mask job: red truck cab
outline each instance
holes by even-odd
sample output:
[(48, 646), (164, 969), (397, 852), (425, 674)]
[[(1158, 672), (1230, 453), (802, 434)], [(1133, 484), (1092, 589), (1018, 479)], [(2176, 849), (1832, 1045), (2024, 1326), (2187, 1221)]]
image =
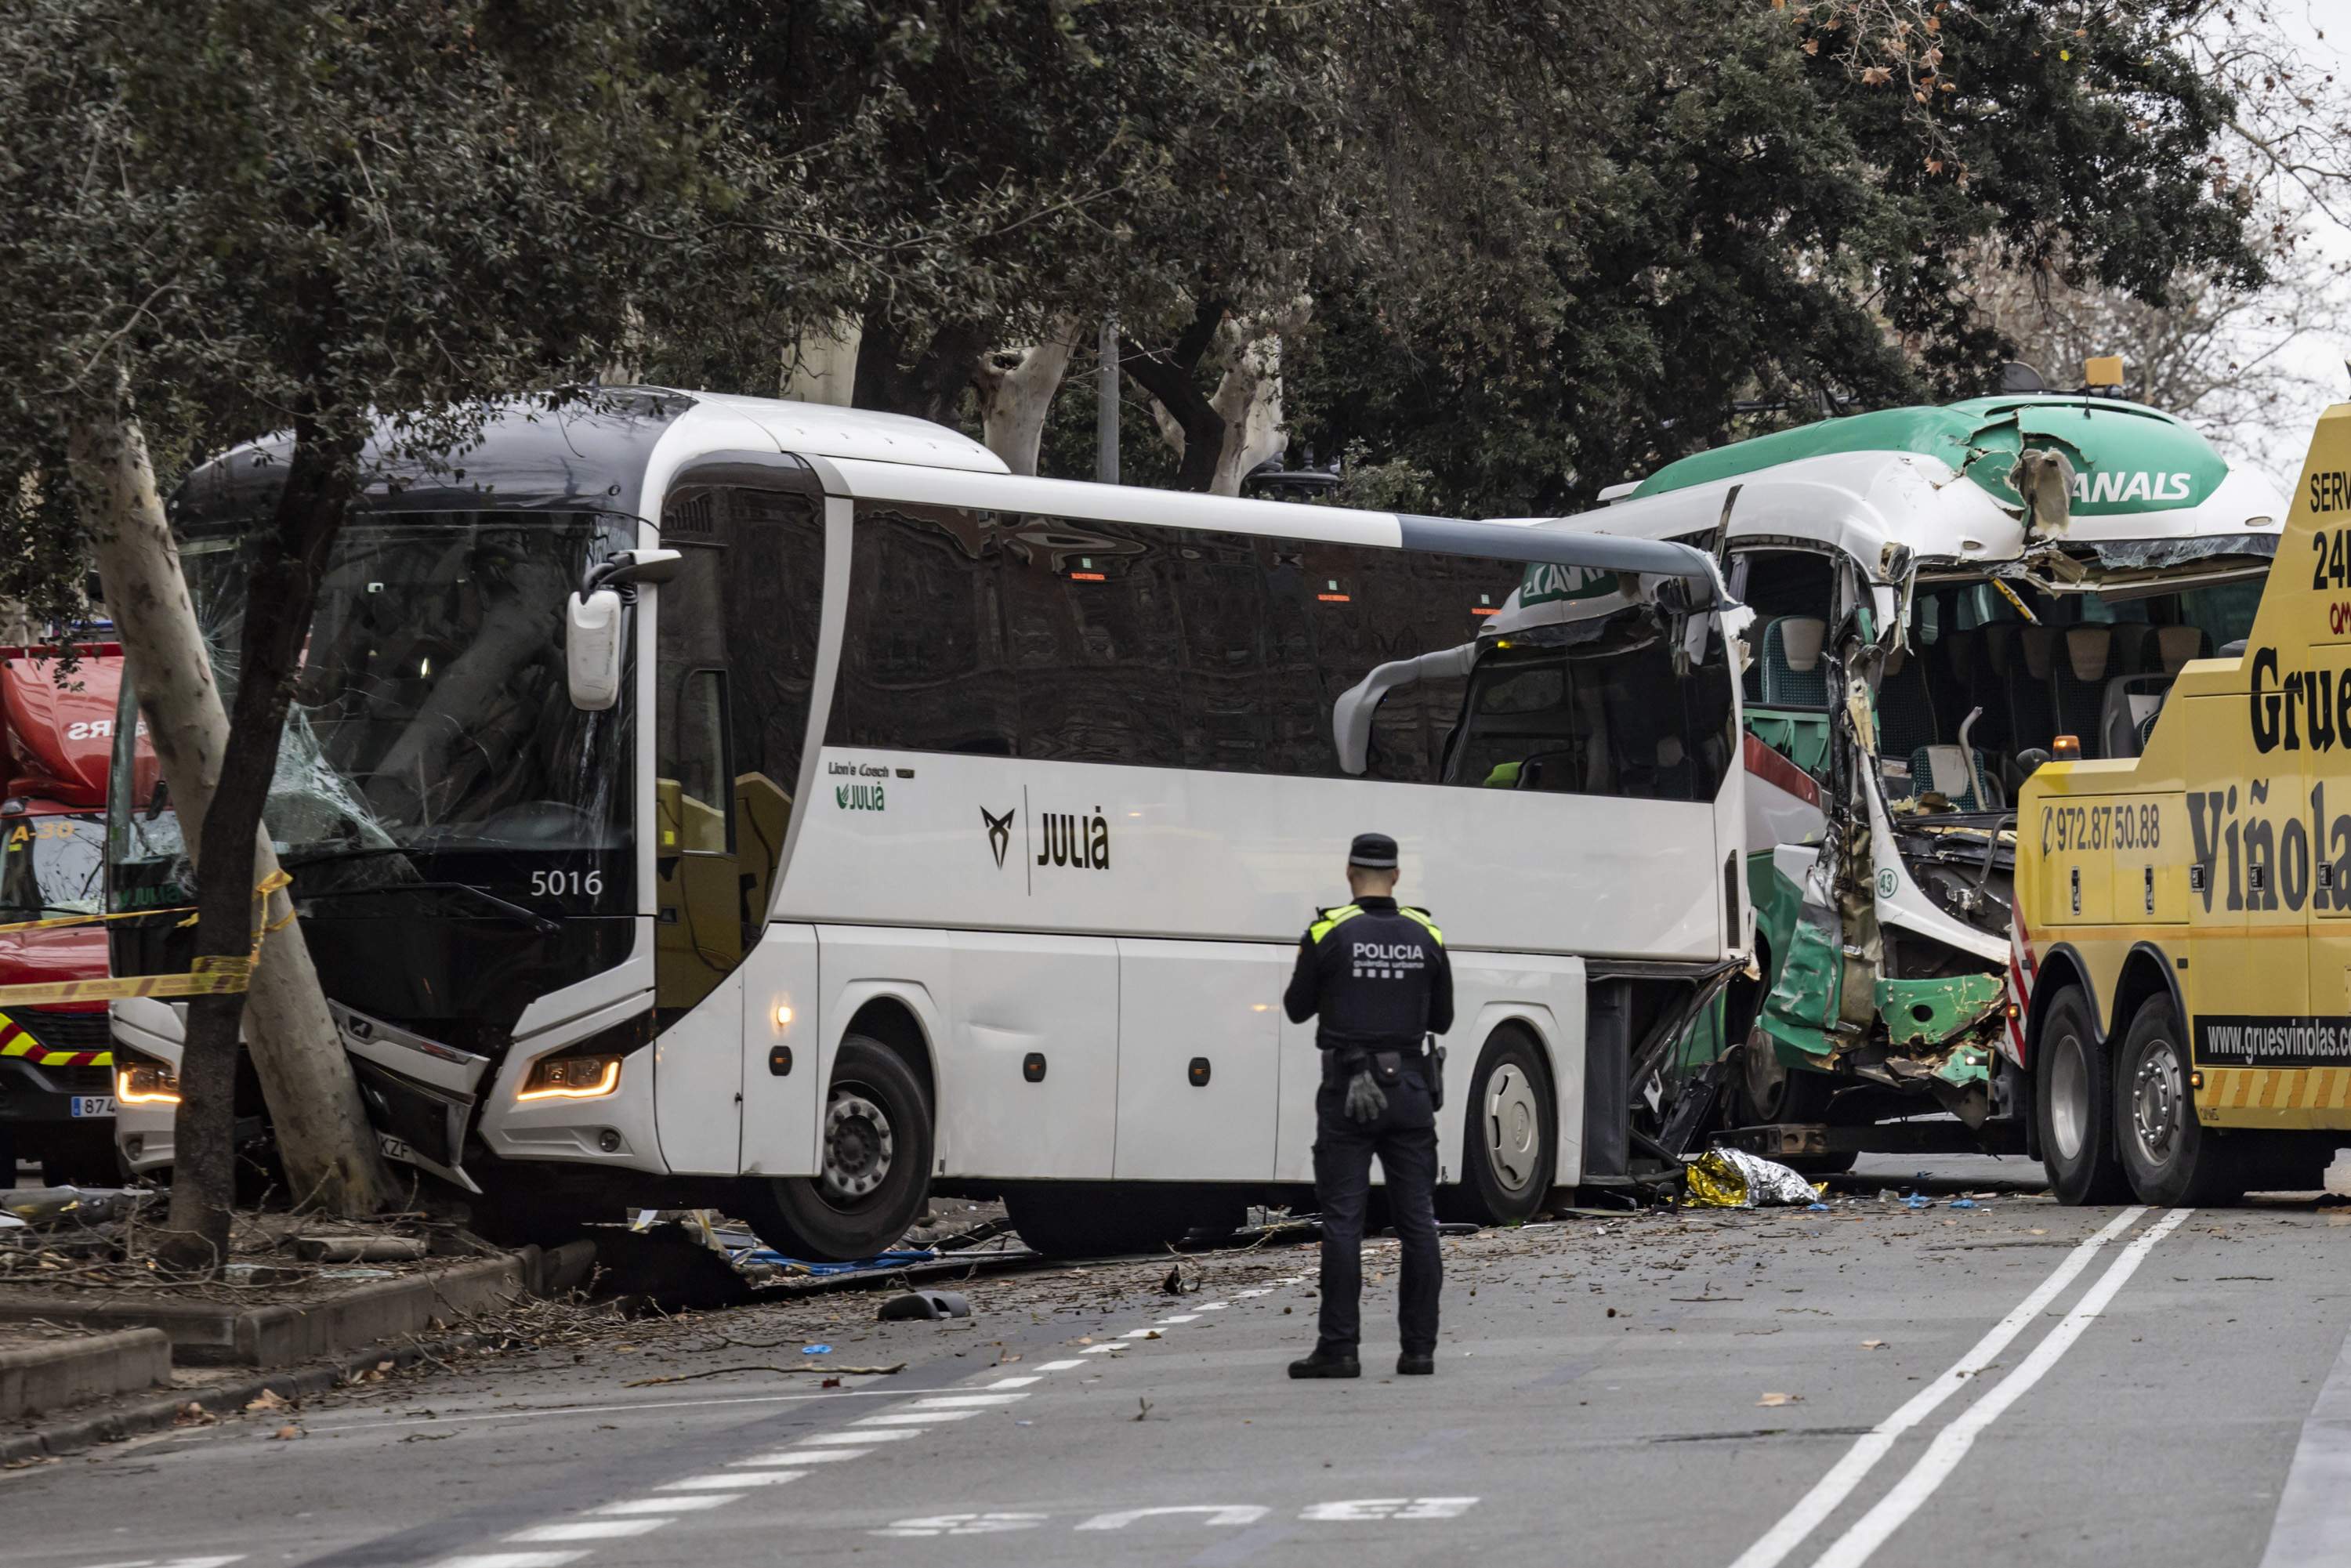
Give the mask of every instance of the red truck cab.
[[(61, 678), (57, 648), (0, 646), (0, 734), (5, 734), (5, 793), (0, 793), (0, 926), (101, 913), (104, 905), (105, 793), (122, 664), (119, 645), (84, 647), (78, 666)], [(118, 1171), (112, 1139), (114, 1092), (107, 1006), (101, 1001), (16, 1006), (0, 1001), (0, 1188), (16, 1185), (20, 1159), (39, 1163), (44, 1182), (110, 1183)], [(0, 930), (0, 986), (104, 977), (109, 967), (105, 926), (97, 923), (33, 930)]]

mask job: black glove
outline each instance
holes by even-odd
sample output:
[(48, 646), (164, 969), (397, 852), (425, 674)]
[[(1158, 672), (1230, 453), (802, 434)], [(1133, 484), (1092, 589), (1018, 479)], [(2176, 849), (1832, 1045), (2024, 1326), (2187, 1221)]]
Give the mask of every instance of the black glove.
[(1386, 1109), (1387, 1098), (1366, 1065), (1358, 1069), (1348, 1081), (1344, 1103), (1344, 1113), (1351, 1121), (1366, 1124), (1377, 1120)]

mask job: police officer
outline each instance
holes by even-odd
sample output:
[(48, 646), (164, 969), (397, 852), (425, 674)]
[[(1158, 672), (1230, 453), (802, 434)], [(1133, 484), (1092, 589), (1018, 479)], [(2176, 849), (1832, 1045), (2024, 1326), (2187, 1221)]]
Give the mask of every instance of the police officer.
[(1323, 1068), (1317, 1098), (1316, 1186), (1322, 1224), (1319, 1338), (1312, 1354), (1290, 1364), (1291, 1378), (1359, 1377), (1361, 1247), (1374, 1155), (1382, 1162), (1393, 1220), (1403, 1244), (1399, 1312), (1401, 1375), (1433, 1374), (1441, 1270), (1433, 1204), (1437, 1158), (1435, 1061), (1422, 1051), (1426, 1038), (1449, 1030), (1454, 1008), (1451, 975), (1440, 932), (1426, 912), (1396, 904), (1397, 845), (1386, 835), (1365, 832), (1351, 843), (1346, 875), (1354, 902), (1320, 913), (1302, 938), (1284, 1008), (1293, 1023), (1315, 1017)]

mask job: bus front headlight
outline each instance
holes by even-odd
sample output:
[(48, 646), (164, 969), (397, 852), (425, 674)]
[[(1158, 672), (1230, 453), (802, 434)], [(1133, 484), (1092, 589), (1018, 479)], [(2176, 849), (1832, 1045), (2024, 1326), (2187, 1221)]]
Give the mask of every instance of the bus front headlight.
[(616, 1055), (549, 1057), (534, 1063), (516, 1098), (523, 1102), (556, 1099), (580, 1100), (606, 1097), (616, 1092), (622, 1070), (622, 1058)]
[(178, 1104), (181, 1101), (177, 1075), (162, 1065), (145, 1062), (132, 1062), (117, 1066), (116, 1076), (117, 1101), (122, 1104)]

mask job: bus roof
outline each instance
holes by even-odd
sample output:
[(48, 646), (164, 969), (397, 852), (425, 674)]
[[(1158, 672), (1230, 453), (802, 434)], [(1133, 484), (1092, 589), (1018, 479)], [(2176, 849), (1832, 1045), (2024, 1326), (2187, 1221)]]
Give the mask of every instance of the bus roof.
[[(1653, 538), (1710, 538), (1729, 507), (1732, 536), (1817, 539), (1876, 566), (1889, 543), (1907, 547), (1920, 561), (2009, 561), (2053, 542), (2027, 533), (2010, 473), (2024, 447), (2062, 453), (2074, 470), (2070, 522), (2062, 538), (2070, 554), (2111, 563), (2145, 565), (2179, 552), (2268, 554), (2286, 509), (2284, 497), (2265, 476), (2231, 465), (2193, 428), (2173, 416), (2132, 402), (2090, 396), (2018, 395), (1884, 411), (1826, 420), (1690, 455), (1649, 475), (1625, 499), (1561, 522), (1579, 530)], [(2230, 548), (2252, 536), (2262, 539), (2241, 553)]]
[[(395, 463), (370, 486), (366, 505), (376, 511), (596, 509), (632, 514), (658, 525), (661, 498), (679, 476), (747, 465), (797, 473), (801, 486), (852, 497), (1363, 544), (1684, 580), (1692, 609), (1716, 603), (1719, 584), (1710, 557), (1679, 544), (1328, 507), (1017, 476), (989, 449), (959, 432), (910, 416), (794, 402), (647, 387), (603, 390), (568, 402), (520, 399), (494, 410), (469, 445), (435, 465)], [(202, 465), (173, 500), (181, 524), (258, 516), (284, 485), (287, 443), (282, 436), (244, 445)]]

